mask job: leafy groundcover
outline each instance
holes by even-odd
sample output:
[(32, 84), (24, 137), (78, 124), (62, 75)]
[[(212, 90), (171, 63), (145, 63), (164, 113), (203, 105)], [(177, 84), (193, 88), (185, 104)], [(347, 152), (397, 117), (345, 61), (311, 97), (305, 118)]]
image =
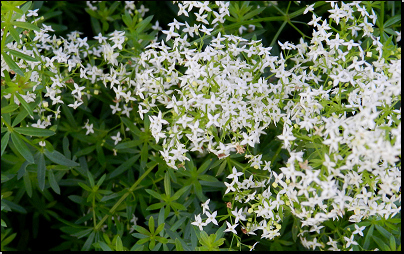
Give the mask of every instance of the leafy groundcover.
[(191, 2), (93, 1), (81, 2), (47, 1), (1, 1), (1, 250), (166, 250), (401, 250), (401, 6), (400, 2), (272, 1)]

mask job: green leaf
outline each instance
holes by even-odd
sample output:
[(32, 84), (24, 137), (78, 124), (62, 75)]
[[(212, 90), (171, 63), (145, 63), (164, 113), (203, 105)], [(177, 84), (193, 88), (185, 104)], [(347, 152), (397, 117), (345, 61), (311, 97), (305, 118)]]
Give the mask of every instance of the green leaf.
[(167, 170), (164, 177), (164, 187), (166, 195), (169, 197), (171, 196), (171, 183), (169, 173)]
[(149, 236), (151, 235), (149, 231), (148, 231), (143, 227), (137, 225), (136, 224), (133, 228), (140, 233), (144, 235)]
[(91, 145), (93, 146), (90, 146), (76, 152), (75, 155), (77, 158), (88, 154), (92, 152), (93, 150), (94, 152), (95, 146), (96, 145)]
[(132, 140), (134, 141), (129, 141), (121, 143), (116, 145), (115, 148), (119, 150), (121, 149), (125, 149), (135, 147), (140, 145), (144, 142), (141, 140)]
[(93, 191), (90, 187), (83, 183), (79, 182), (78, 184), (79, 186), (87, 191), (92, 192)]
[(128, 28), (132, 28), (132, 19), (131, 19), (129, 14), (128, 11), (125, 11), (125, 14), (122, 14), (122, 19), (125, 24)]
[(292, 238), (294, 242), (296, 242), (298, 233), (299, 233), (300, 228), (301, 224), (300, 220), (298, 218), (294, 218), (294, 220), (292, 228)]
[(396, 23), (400, 21), (401, 21), (401, 14), (398, 14), (394, 16), (387, 20), (384, 24), (384, 28), (387, 28)]
[(99, 241), (98, 243), (100, 247), (103, 251), (112, 251), (112, 250), (105, 242)]
[(165, 207), (165, 203), (156, 203), (154, 204), (153, 204), (147, 207), (146, 209), (147, 211), (152, 210), (154, 210), (162, 208), (164, 205)]
[(95, 185), (94, 178), (90, 171), (91, 170), (87, 170), (87, 176), (91, 187), (92, 189)]
[(45, 155), (48, 159), (57, 164), (66, 166), (71, 167), (81, 166), (80, 165), (80, 164), (68, 159), (63, 155), (59, 152), (55, 150), (52, 152), (51, 152), (46, 149), (45, 148), (44, 153)]
[(123, 250), (123, 245), (120, 237), (118, 236), (117, 235), (115, 250), (118, 251), (123, 251), (124, 249)]
[(38, 185), (41, 191), (43, 191), (45, 186), (46, 167), (45, 161), (43, 153), (39, 153), (39, 155), (37, 165), (37, 173)]
[(46, 137), (51, 136), (56, 134), (55, 132), (51, 130), (38, 128), (32, 127), (15, 127), (14, 130), (19, 133), (24, 135), (31, 136)]
[(121, 120), (126, 126), (127, 127), (134, 133), (138, 136), (141, 136), (142, 134), (142, 133), (134, 124), (134, 123), (127, 118), (123, 117), (121, 117)]
[(28, 113), (25, 108), (22, 107), (20, 111), (16, 117), (14, 119), (12, 123), (12, 126), (16, 126), (18, 124), (27, 117)]
[(101, 141), (100, 141), (98, 142), (97, 142), (96, 146), (97, 156), (98, 162), (99, 162), (101, 166), (106, 166), (106, 161), (103, 149), (103, 146), (101, 146)]
[(16, 31), (17, 30), (12, 27), (14, 26), (9, 26), (9, 31), (14, 40), (19, 44), (21, 44), (21, 38), (19, 37), (19, 33)]
[(101, 186), (104, 181), (106, 178), (106, 174), (105, 174), (98, 180), (96, 185), (99, 186)]
[(176, 200), (183, 194), (192, 186), (190, 185), (186, 186), (185, 186), (179, 190), (172, 196), (172, 200)]
[(159, 200), (163, 200), (163, 199), (162, 195), (150, 189), (146, 189), (145, 191), (154, 197)]
[(143, 145), (142, 149), (141, 150), (141, 164), (140, 162), (141, 168), (143, 168), (144, 169), (146, 165), (148, 158), (148, 145), (146, 141)]
[(164, 244), (168, 243), (168, 239), (164, 238), (165, 237), (156, 236), (155, 239), (160, 242)]
[(385, 244), (383, 240), (373, 235), (372, 237), (374, 241), (382, 251), (391, 251), (389, 247)]
[(184, 250), (180, 241), (177, 237), (175, 240), (175, 242), (176, 250), (174, 251), (184, 251)]
[[(81, 250), (83, 251), (87, 251), (91, 249), (90, 248), (94, 240), (95, 235), (95, 231), (92, 231), (90, 235), (84, 244)], [(93, 230), (92, 228), (89, 230)]]
[(259, 15), (262, 11), (266, 9), (266, 7), (263, 7), (256, 9), (243, 16), (243, 20), (247, 20), (257, 15)]
[(63, 142), (63, 152), (66, 158), (70, 159), (71, 157), (71, 153), (69, 149), (69, 140), (66, 135), (65, 137), (64, 135)]
[(396, 244), (395, 237), (392, 235), (391, 235), (389, 240), (390, 248), (392, 251), (396, 251)]
[(150, 16), (143, 20), (135, 26), (136, 31), (137, 33), (141, 33), (150, 22), (152, 20), (153, 16), (152, 14), (151, 16)]
[(14, 132), (12, 132), (11, 135), (11, 139), (17, 150), (30, 164), (34, 163), (34, 159), (30, 151), (27, 146), (18, 134)]
[(376, 228), (378, 232), (382, 235), (387, 239), (390, 239), (391, 233), (389, 232), (384, 228), (378, 225), (375, 225)]
[(185, 206), (181, 204), (176, 202), (172, 202), (171, 204), (171, 208), (172, 207), (178, 210), (187, 210)]
[(26, 209), (25, 209), (21, 206), (11, 201), (4, 199), (2, 199), (1, 202), (2, 202), (6, 205), (12, 210), (16, 211), (20, 213), (26, 214), (27, 213)]
[(227, 165), (227, 160), (223, 160), (216, 174), (216, 176), (220, 175), (223, 171), (224, 170), (226, 165)]
[(12, 59), (11, 57), (4, 52), (1, 53), (4, 60), (7, 64), (14, 72), (23, 77), (24, 77), (24, 73), (22, 71), (18, 66)]
[(128, 160), (127, 160), (118, 167), (109, 175), (108, 179), (111, 179), (121, 174), (127, 170), (129, 168), (137, 161), (140, 156), (141, 155), (137, 155), (132, 157)]
[(8, 53), (9, 52), (15, 56), (24, 60), (34, 62), (38, 62), (38, 60), (30, 56), (24, 54), (18, 51), (10, 49), (7, 49)]
[(27, 193), (30, 198), (32, 197), (32, 189), (31, 180), (29, 174), (29, 173), (27, 170), (23, 176), (23, 178), (25, 189)]
[(150, 233), (153, 235), (154, 235), (155, 229), (155, 225), (153, 216), (150, 216), (149, 221), (149, 225), (148, 225)]
[(363, 249), (368, 250), (370, 244), (370, 240), (373, 234), (374, 229), (374, 225), (371, 225), (371, 226), (368, 231), (366, 235), (365, 240), (363, 244)]
[(13, 21), (12, 20), (11, 24), (16, 26), (19, 27), (24, 28), (30, 30), (34, 30), (39, 32), (40, 30), (37, 26), (27, 22)]
[(29, 105), (28, 104), (21, 96), (22, 95), (17, 94), (19, 93), (17, 92), (13, 94), (18, 98), (18, 99), (22, 106), (25, 108), (29, 115), (33, 117), (33, 112)]
[(198, 182), (194, 182), (195, 193), (196, 195), (200, 200), (200, 201), (204, 202), (202, 201), (207, 199), (206, 198), (203, 194), (202, 187), (200, 183)]
[(49, 183), (51, 187), (55, 192), (56, 193), (60, 195), (60, 189), (58, 184), (55, 178), (54, 174), (52, 170), (51, 170), (46, 171), (48, 172), (48, 177)]
[(1, 108), (1, 114), (11, 113), (12, 112), (19, 108), (20, 107), (16, 104), (10, 104), (6, 106)]
[(165, 223), (161, 223), (163, 224), (160, 224), (157, 228), (155, 232), (155, 235), (159, 234), (161, 231), (162, 233), (162, 231), (164, 228)]
[(7, 131), (4, 135), (1, 140), (1, 156), (2, 156), (8, 144), (10, 137), (10, 132)]

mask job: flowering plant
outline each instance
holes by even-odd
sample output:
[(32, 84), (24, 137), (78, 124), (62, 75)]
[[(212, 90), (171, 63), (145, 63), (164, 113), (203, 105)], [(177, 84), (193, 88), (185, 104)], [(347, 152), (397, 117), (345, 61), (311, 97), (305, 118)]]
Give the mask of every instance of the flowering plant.
[[(182, 2), (171, 5), (177, 15), (163, 30), (158, 21), (152, 26), (153, 16), (145, 17), (150, 8), (143, 5), (138, 10), (133, 2), (117, 3), (89, 1), (86, 9), (96, 36), (81, 38), (81, 31), (68, 32), (67, 38), (49, 34), (56, 31), (40, 17), (32, 3), (2, 2), (2, 151), (2, 160), (6, 165), (2, 171), (2, 213), (2, 237), (12, 233), (4, 229), (14, 212), (28, 213), (20, 201), (25, 194), (37, 204), (36, 214), (61, 223), (61, 228), (73, 249), (122, 250), (180, 250), (259, 249), (269, 245), (271, 249), (366, 250), (370, 249), (395, 250), (400, 239), (401, 193), (401, 49), (398, 45), (401, 38), (401, 15), (394, 15), (398, 7), (390, 6), (392, 13), (385, 21), (385, 3), (337, 3), (319, 2), (305, 6), (290, 2), (284, 7), (264, 2), (264, 8), (250, 2)], [(262, 22), (283, 21), (269, 46), (265, 37), (258, 39), (265, 31)], [(309, 37), (290, 21), (300, 15), (311, 15)], [(287, 23), (303, 37), (294, 42), (277, 40)], [(57, 203), (49, 189), (58, 194), (69, 193), (67, 201)], [(63, 202), (75, 203), (77, 207), (67, 210)], [(268, 16), (268, 10), (279, 12), (282, 16)], [(74, 216), (76, 220), (67, 221), (66, 216)], [(62, 211), (64, 216), (57, 215), (54, 209)], [(67, 248), (61, 245), (54, 249)]]

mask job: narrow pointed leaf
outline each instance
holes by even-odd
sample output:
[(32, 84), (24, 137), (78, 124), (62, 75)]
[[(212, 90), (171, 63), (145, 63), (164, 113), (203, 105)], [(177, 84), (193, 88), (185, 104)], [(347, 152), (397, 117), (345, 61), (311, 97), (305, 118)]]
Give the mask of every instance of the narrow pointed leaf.
[(163, 199), (162, 195), (150, 189), (146, 189), (145, 191), (154, 197), (160, 200), (164, 200)]
[(171, 183), (169, 173), (167, 170), (164, 177), (164, 187), (166, 195), (169, 197), (171, 196)]
[(54, 174), (52, 170), (48, 170), (47, 173), (48, 171), (48, 177), (49, 183), (51, 187), (56, 193), (60, 195), (60, 188), (55, 178)]
[(30, 151), (27, 146), (24, 142), (19, 136), (20, 135), (12, 131), (11, 135), (11, 139), (17, 150), (29, 163), (34, 163), (34, 159), (31, 152)]
[(45, 149), (44, 153), (47, 158), (57, 164), (72, 167), (79, 166), (80, 164), (68, 159), (63, 155), (57, 151), (55, 150), (52, 152), (51, 152), (46, 149)]
[(12, 104), (8, 105), (4, 107), (1, 108), (1, 114), (11, 113), (12, 112), (19, 108), (20, 107), (16, 104)]
[(127, 160), (118, 167), (109, 175), (109, 179), (111, 179), (123, 173), (132, 166), (137, 161), (140, 156), (141, 155), (137, 155), (132, 157), (128, 160)]
[(150, 236), (150, 232), (148, 231), (143, 227), (136, 225), (134, 227), (135, 230), (144, 235), (149, 236)]
[(12, 20), (11, 24), (16, 26), (19, 27), (24, 28), (30, 30), (34, 30), (39, 32), (40, 30), (37, 26), (27, 22), (13, 21)]
[(33, 112), (29, 105), (28, 104), (18, 93), (14, 93), (14, 94), (18, 99), (22, 106), (26, 109), (29, 114), (29, 115), (33, 117)]
[(123, 251), (124, 249), (123, 250), (123, 245), (120, 237), (118, 236), (116, 240), (116, 249), (114, 250), (119, 251)]
[(15, 56), (18, 57), (27, 61), (36, 62), (38, 62), (38, 60), (30, 56), (24, 54), (18, 51), (10, 49), (8, 49), (6, 50)]
[(10, 132), (7, 131), (4, 135), (2, 139), (1, 140), (1, 156), (2, 156), (8, 144), (10, 137)]
[(29, 197), (32, 197), (32, 188), (31, 181), (29, 176), (29, 172), (27, 170), (23, 176), (23, 178), (25, 189)]
[(23, 77), (24, 77), (24, 73), (22, 71), (18, 66), (12, 59), (11, 57), (4, 52), (2, 52), (2, 56), (4, 60), (7, 64), (14, 72)]
[(54, 131), (46, 129), (31, 127), (15, 127), (14, 130), (19, 133), (24, 135), (31, 136), (46, 137), (54, 135), (55, 133)]
[(148, 225), (150, 233), (153, 234), (154, 234), (155, 228), (154, 220), (153, 216), (150, 216), (149, 221), (149, 225)]
[(43, 191), (45, 186), (46, 167), (44, 156), (42, 153), (39, 153), (39, 155), (37, 165), (38, 166), (37, 173), (38, 185), (41, 191)]

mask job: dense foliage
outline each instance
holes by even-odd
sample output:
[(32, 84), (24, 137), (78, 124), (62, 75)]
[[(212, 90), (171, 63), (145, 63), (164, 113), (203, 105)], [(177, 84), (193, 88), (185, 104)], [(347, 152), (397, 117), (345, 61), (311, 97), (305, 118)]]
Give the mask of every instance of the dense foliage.
[(342, 250), (401, 250), (401, 4), (394, 2), (249, 2), (245, 1), (223, 2), (110, 2), (98, 1), (76, 2), (32, 2), (2, 1), (1, 6), (1, 134), (1, 250)]

